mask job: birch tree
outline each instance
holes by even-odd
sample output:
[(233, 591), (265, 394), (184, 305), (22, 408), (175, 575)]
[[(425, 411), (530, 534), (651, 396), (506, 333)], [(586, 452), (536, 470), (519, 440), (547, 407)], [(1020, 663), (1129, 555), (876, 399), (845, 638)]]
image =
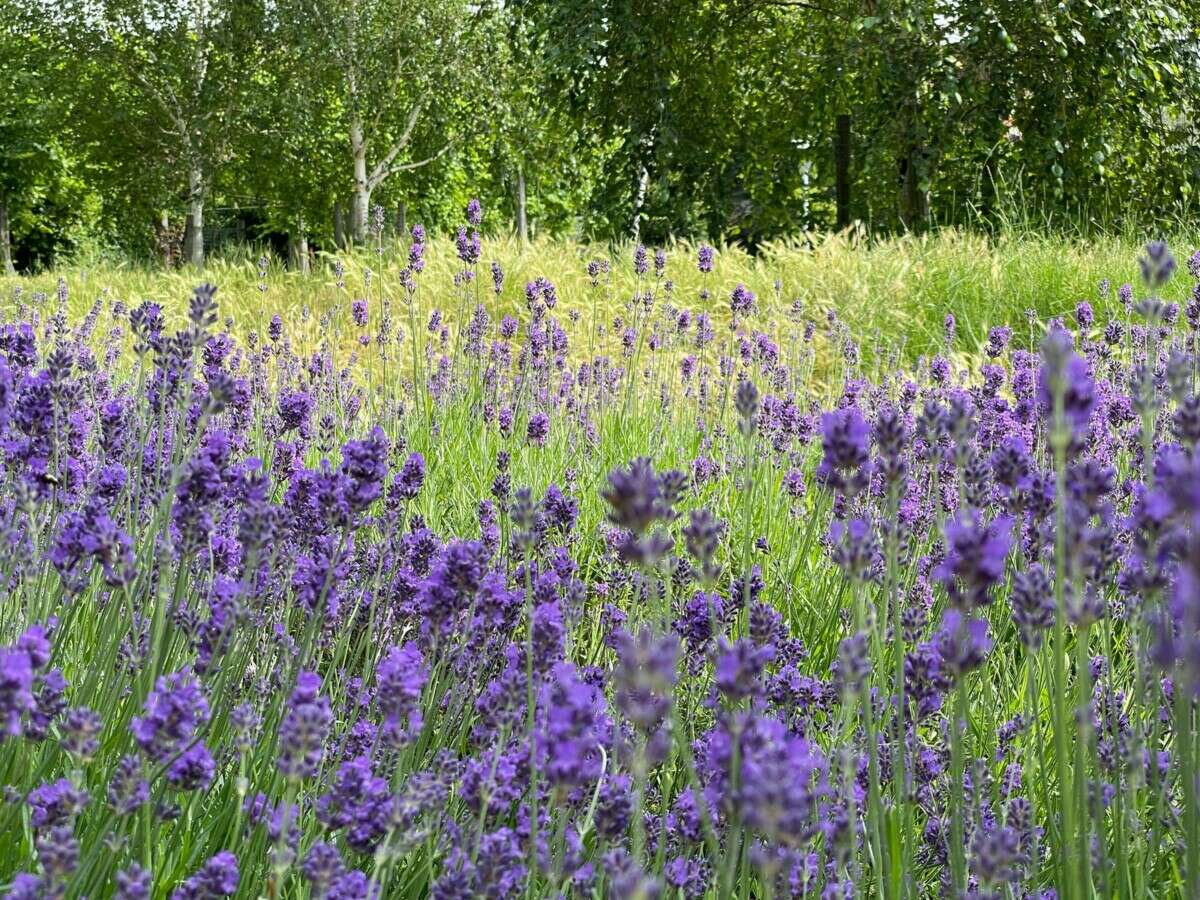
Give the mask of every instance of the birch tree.
[(167, 179), (177, 184), (188, 214), (185, 260), (198, 267), (204, 264), (205, 205), (216, 177), (237, 151), (245, 107), (251, 97), (267, 21), (260, 0), (64, 0), (48, 12), (64, 49), (76, 55), (78, 87), (91, 97), (93, 134), (115, 124), (108, 98), (121, 96), (120, 139), (125, 148), (145, 154), (145, 166), (160, 168)]
[(392, 175), (426, 166), (450, 152), (462, 135), (475, 125), (470, 116), (471, 92), (478, 88), (486, 61), (479, 52), (483, 29), (488, 26), (492, 8), (488, 3), (469, 3), (458, 0), (279, 0), (277, 11), (292, 48), (297, 91), (329, 90), (327, 110), (344, 138), (351, 181), (351, 237), (357, 242), (365, 241), (372, 194)]

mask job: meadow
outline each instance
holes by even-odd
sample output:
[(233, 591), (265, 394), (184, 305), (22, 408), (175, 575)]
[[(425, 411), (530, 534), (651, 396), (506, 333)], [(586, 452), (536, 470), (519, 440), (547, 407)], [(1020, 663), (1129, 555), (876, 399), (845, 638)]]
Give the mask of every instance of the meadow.
[(203, 274), (97, 263), (0, 283), (0, 447), (3, 451), (0, 631), (1, 882), (11, 897), (785, 897), (1156, 898), (1200, 896), (1197, 695), (1200, 690), (1200, 397), (1196, 390), (1200, 257), (1189, 244), (944, 232), (876, 241), (844, 235), (743, 250), (680, 242), (661, 249), (478, 237), (482, 211), (471, 205), (458, 238), (405, 234), (296, 274), (253, 252), (211, 259)]

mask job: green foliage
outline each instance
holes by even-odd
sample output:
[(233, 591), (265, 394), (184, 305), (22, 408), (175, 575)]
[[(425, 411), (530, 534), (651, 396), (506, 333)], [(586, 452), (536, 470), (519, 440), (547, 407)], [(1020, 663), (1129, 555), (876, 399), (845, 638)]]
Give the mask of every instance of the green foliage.
[[(334, 247), (336, 207), (349, 219), (351, 201), (381, 205), (438, 226), (455, 224), (471, 195), (516, 230), (522, 182), (532, 232), (660, 243), (673, 236), (707, 236), (750, 246), (835, 224), (835, 122), (850, 116), (850, 217), (881, 233), (949, 225), (999, 229), (1016, 224), (1085, 233), (1170, 230), (1194, 217), (1200, 172), (1200, 1), (1028, 3), (1018, 0), (953, 5), (937, 0), (521, 0), (472, 4), (456, 0), (282, 0), (276, 3), (218, 1), (194, 8), (141, 0), (70, 1), (5, 12), (3, 66), (13, 87), (0, 103), (0, 183), (17, 212), (35, 209), (61, 237), (26, 259), (68, 249), (80, 230), (109, 235), (134, 256), (155, 257), (155, 233), (163, 211), (178, 223), (195, 191), (194, 172), (211, 204), (253, 208), (261, 231), (305, 234), (324, 250)], [(77, 192), (103, 198), (82, 217)], [(355, 173), (356, 128), (366, 169)], [(19, 244), (34, 242), (28, 230), (13, 232)]]

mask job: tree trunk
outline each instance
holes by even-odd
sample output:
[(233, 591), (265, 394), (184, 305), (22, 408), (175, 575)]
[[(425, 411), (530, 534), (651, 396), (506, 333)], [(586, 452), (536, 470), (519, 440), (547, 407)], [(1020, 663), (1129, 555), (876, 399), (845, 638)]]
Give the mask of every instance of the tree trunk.
[(921, 168), (924, 162), (924, 149), (919, 146), (910, 146), (900, 161), (900, 181), (899, 214), (902, 224), (908, 231), (921, 231), (927, 223), (929, 214), (927, 193), (921, 188)]
[(353, 172), (354, 192), (351, 207), (351, 225), (350, 229), (352, 240), (359, 244), (365, 243), (366, 239), (371, 192), (367, 171), (367, 150), (362, 121), (356, 116), (350, 123), (350, 139), (353, 163)]
[(191, 168), (189, 172), (189, 199), (188, 228), (185, 240), (185, 255), (187, 262), (197, 268), (203, 268), (205, 258), (204, 235), (204, 208), (205, 204), (203, 174), (198, 168)]
[(3, 266), (4, 273), (11, 276), (17, 273), (13, 262), (9, 221), (9, 215), (7, 201), (0, 199), (0, 262)]
[(836, 119), (835, 165), (836, 209), (836, 226), (839, 231), (848, 228), (851, 222), (850, 208), (851, 200), (851, 190), (849, 173), (851, 150), (851, 117), (847, 114), (840, 114)]
[(345, 249), (346, 245), (346, 225), (345, 206), (343, 201), (339, 200), (334, 203), (332, 212), (333, 216), (333, 226), (335, 246), (340, 250)]
[(633, 219), (631, 230), (632, 239), (635, 244), (639, 242), (642, 213), (649, 186), (650, 176), (647, 166), (642, 165), (638, 186), (635, 198)]
[(289, 264), (292, 269), (306, 275), (310, 274), (309, 248), (307, 238), (303, 232), (290, 234), (288, 242)]
[(523, 166), (519, 166), (517, 174), (517, 231), (519, 240), (525, 244), (528, 240), (527, 204), (526, 185)]
[(194, 235), (193, 220), (191, 214), (187, 213), (184, 218), (184, 224), (180, 250), (181, 250), (180, 265), (185, 264), (190, 261)]
[(159, 244), (164, 268), (169, 269), (173, 267), (174, 259), (172, 235), (171, 236), (169, 213), (165, 209), (161, 212), (158, 235)]

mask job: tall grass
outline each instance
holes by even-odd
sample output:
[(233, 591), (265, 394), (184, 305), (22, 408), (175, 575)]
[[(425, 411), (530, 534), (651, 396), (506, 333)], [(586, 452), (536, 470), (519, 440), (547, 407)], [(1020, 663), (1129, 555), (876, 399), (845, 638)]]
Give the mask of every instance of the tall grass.
[[(979, 350), (993, 324), (1021, 325), (1030, 311), (1039, 320), (1068, 315), (1079, 299), (1090, 298), (1103, 318), (1117, 310), (1116, 289), (1122, 282), (1136, 282), (1140, 240), (1130, 237), (1064, 238), (1027, 229), (1002, 231), (996, 236), (945, 229), (929, 234), (877, 239), (854, 232), (807, 236), (763, 246), (753, 255), (736, 246), (718, 247), (714, 270), (707, 281), (715, 294), (706, 305), (697, 298), (705, 281), (694, 265), (698, 245), (683, 240), (667, 247), (673, 304), (682, 308), (709, 311), (719, 322), (728, 322), (727, 291), (741, 281), (757, 294), (766, 319), (782, 318), (793, 300), (802, 301), (806, 317), (821, 318), (833, 311), (862, 343), (863, 354), (874, 359), (876, 347), (899, 350), (906, 361), (943, 350), (943, 323), (948, 312), (958, 320), (958, 351)], [(94, 266), (81, 264), (27, 278), (0, 280), (0, 302), (11, 303), (12, 288), (53, 293), (60, 277), (67, 282), (74, 314), (81, 314), (103, 290), (128, 301), (153, 300), (173, 316), (183, 315), (183, 300), (200, 277), (219, 284), (222, 315), (233, 317), (239, 329), (256, 327), (280, 307), (311, 312), (312, 335), (321, 316), (363, 294), (363, 270), (378, 272), (373, 292), (399, 293), (396, 277), (404, 255), (389, 245), (382, 256), (370, 249), (350, 254), (320, 255), (310, 275), (288, 271), (274, 259), (261, 292), (257, 251), (248, 248), (211, 259), (204, 273), (101, 262)], [(598, 303), (597, 325), (611, 337), (611, 321), (638, 285), (630, 264), (632, 246), (593, 246), (565, 240), (540, 240), (524, 245), (512, 238), (486, 240), (484, 262), (499, 261), (506, 274), (506, 289), (494, 301), (483, 269), (480, 292), (494, 315), (516, 314), (524, 307), (523, 284), (540, 276), (554, 281), (564, 307), (588, 320), (594, 307), (585, 265), (592, 259), (612, 260), (611, 282)], [(427, 248), (429, 283), (448, 285), (459, 266), (451, 239), (432, 239)], [(426, 291), (417, 297), (421, 324), (436, 305), (449, 306), (446, 294)], [(334, 289), (333, 261), (345, 263), (347, 288)], [(1108, 305), (1095, 299), (1101, 280), (1112, 282)], [(1166, 299), (1183, 301), (1187, 286), (1168, 285)], [(1017, 327), (1014, 342), (1028, 345), (1028, 329)], [(1176, 243), (1190, 247), (1189, 237), (1180, 235)]]

